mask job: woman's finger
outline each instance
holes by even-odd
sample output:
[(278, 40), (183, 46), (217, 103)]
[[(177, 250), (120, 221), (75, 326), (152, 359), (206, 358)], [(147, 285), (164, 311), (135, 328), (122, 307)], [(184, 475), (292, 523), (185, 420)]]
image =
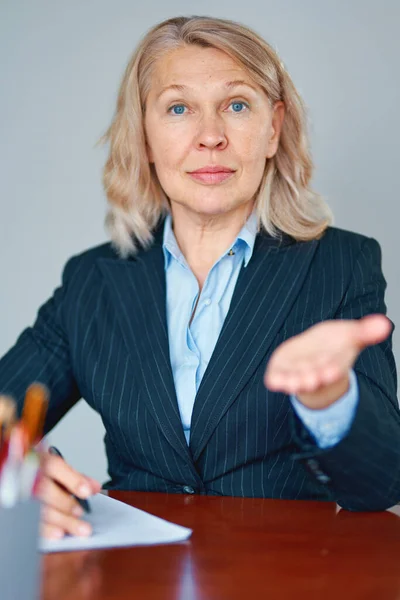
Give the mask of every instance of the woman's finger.
[(272, 368), (266, 375), (265, 380), (266, 384), (269, 389), (296, 395), (302, 393), (309, 393), (317, 390), (324, 385), (333, 383), (347, 374), (349, 368), (334, 361), (326, 359), (325, 362), (315, 361), (315, 363), (302, 361), (301, 368), (297, 368), (295, 364), (291, 369), (280, 369), (276, 367)]
[(42, 523), (48, 525), (53, 526), (64, 531), (65, 533), (76, 536), (86, 537), (90, 535), (92, 530), (90, 524), (71, 516), (66, 515), (51, 506), (45, 505), (42, 511)]
[(54, 481), (47, 477), (43, 477), (39, 487), (39, 496), (43, 503), (52, 507), (67, 515), (73, 515), (80, 518), (84, 512), (79, 504), (71, 494), (63, 489)]
[(385, 340), (393, 329), (391, 321), (385, 316), (381, 314), (373, 314), (362, 318), (356, 322), (357, 339), (359, 348), (360, 350), (367, 346), (379, 343)]
[(59, 483), (71, 493), (81, 498), (87, 498), (95, 492), (91, 481), (83, 475), (75, 470), (61, 458), (57, 456), (47, 455), (44, 462), (44, 467), (45, 475)]
[(42, 522), (41, 525), (40, 529), (40, 533), (41, 537), (48, 539), (61, 539), (65, 534), (62, 528), (47, 524), (47, 523)]

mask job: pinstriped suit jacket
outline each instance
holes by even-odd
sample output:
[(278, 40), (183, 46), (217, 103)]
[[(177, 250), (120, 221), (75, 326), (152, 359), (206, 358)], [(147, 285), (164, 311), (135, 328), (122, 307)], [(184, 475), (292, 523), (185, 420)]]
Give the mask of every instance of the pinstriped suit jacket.
[(265, 234), (258, 234), (251, 262), (240, 274), (225, 323), (195, 400), (191, 428), (190, 447), (186, 444), (178, 409), (169, 357), (166, 317), (166, 297), (161, 225), (151, 248), (130, 259), (119, 259), (109, 243), (72, 258), (65, 268), (62, 285), (40, 310), (34, 327), (24, 331), (14, 347), (0, 360), (0, 391), (14, 395), (21, 406), (26, 387), (35, 380), (44, 382), (52, 392), (46, 427), (47, 432), (81, 396), (100, 414), (106, 429), (105, 442), (109, 465), (109, 488), (183, 493), (190, 488), (201, 494), (332, 500), (351, 510), (384, 509), (400, 500), (400, 418), (396, 395), (396, 373), (390, 339), (363, 352), (355, 365), (361, 399), (349, 434), (336, 447), (321, 451), (293, 412), (288, 396), (264, 389), (263, 375), (269, 356), (280, 343), (322, 320), (358, 318), (373, 312), (385, 313), (384, 292), (386, 284), (382, 274), (379, 244), (370, 238), (330, 227), (320, 241), (297, 243), (287, 236), (278, 242)]

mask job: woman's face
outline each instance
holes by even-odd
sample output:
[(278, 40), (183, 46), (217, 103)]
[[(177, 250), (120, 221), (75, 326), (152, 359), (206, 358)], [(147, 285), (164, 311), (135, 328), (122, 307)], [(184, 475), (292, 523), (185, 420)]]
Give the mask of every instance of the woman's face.
[(283, 103), (279, 102), (272, 109), (264, 91), (252, 81), (246, 71), (226, 54), (216, 49), (188, 46), (169, 52), (156, 63), (146, 104), (145, 123), (149, 159), (154, 165), (161, 185), (171, 203), (172, 211), (179, 205), (180, 209), (211, 217), (237, 210), (243, 211), (244, 205), (251, 206), (264, 171), (266, 159), (273, 156), (277, 150), (284, 111)]

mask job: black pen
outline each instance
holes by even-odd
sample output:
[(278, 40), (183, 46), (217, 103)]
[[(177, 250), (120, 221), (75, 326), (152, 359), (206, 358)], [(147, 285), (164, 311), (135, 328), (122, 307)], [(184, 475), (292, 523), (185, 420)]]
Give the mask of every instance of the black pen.
[[(73, 494), (72, 494), (74, 498), (79, 504), (86, 513), (90, 513), (91, 509), (88, 500), (84, 499), (82, 499)], [(63, 459), (64, 461), (64, 459), (61, 453), (56, 447), (50, 445), (49, 449), (49, 453), (52, 455), (57, 456)]]

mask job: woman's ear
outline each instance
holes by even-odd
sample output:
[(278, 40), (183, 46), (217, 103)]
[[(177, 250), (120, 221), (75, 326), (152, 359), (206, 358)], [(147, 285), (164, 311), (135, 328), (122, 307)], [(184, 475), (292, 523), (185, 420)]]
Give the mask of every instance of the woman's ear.
[(285, 107), (283, 101), (279, 101), (275, 103), (273, 109), (272, 120), (269, 140), (268, 141), (267, 154), (267, 158), (272, 158), (276, 153), (278, 149), (279, 145), (279, 141), (283, 124), (285, 112)]

